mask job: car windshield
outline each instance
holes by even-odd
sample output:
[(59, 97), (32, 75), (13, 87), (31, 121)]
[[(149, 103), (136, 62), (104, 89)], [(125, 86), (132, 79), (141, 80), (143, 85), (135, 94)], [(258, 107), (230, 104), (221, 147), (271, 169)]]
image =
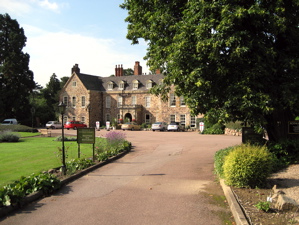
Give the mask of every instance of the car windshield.
[(3, 121), (2, 124), (10, 124), (10, 121)]

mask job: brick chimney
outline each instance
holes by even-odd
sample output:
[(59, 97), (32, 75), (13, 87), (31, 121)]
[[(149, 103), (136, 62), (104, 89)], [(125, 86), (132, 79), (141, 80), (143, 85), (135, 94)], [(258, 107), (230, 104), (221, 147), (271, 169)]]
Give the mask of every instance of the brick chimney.
[(116, 77), (119, 76), (118, 73), (118, 69), (116, 64), (115, 71), (115, 75)]
[(156, 74), (161, 74), (161, 73), (160, 69), (156, 69)]
[(121, 67), (119, 69), (119, 76), (124, 76), (123, 65), (121, 63)]
[(115, 75), (116, 77), (121, 76), (125, 75), (124, 74), (123, 67), (122, 63), (120, 67), (120, 65), (117, 66), (116, 64), (115, 71)]
[(142, 67), (140, 66), (140, 62), (139, 61), (135, 61), (134, 71), (134, 75), (142, 75)]
[(71, 70), (71, 74), (75, 73), (74, 72), (78, 74), (80, 73), (80, 69), (78, 65), (79, 64), (75, 64), (72, 68)]

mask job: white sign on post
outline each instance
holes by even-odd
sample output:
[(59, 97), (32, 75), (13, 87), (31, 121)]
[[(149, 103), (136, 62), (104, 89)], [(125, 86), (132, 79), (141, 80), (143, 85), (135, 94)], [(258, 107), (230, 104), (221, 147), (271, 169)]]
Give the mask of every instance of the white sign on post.
[(200, 122), (199, 124), (199, 128), (201, 132), (202, 133), (204, 129), (204, 122)]
[(107, 121), (106, 124), (106, 129), (109, 130), (110, 130), (110, 121)]

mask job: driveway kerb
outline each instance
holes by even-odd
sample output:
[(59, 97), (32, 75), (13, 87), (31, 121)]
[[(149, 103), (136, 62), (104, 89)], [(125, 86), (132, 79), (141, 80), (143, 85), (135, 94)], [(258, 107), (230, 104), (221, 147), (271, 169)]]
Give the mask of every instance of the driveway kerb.
[(236, 199), (230, 187), (226, 185), (223, 179), (221, 179), (220, 182), (222, 188), (226, 198), (230, 207), (230, 209), (234, 217), (235, 221), (237, 225), (249, 225), (249, 223), (247, 219), (245, 214), (240, 205)]

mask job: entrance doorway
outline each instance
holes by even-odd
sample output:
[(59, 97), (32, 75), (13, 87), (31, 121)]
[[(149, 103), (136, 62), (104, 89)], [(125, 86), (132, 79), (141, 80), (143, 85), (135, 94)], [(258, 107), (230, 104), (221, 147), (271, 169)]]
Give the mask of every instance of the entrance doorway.
[(132, 120), (132, 115), (130, 113), (126, 113), (124, 119), (126, 122), (128, 120), (130, 123)]

